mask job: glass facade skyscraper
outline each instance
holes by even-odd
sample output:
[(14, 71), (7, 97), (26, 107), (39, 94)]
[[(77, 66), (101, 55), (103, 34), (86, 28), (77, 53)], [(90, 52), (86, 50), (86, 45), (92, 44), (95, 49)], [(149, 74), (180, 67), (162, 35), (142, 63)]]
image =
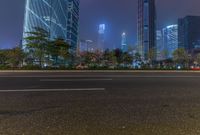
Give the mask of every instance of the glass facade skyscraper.
[(196, 50), (199, 50), (200, 48), (200, 28), (199, 30), (200, 22), (200, 16), (187, 16), (183, 18), (180, 18), (178, 21), (178, 44), (179, 48), (184, 48), (187, 52), (191, 54), (192, 53)]
[(154, 51), (155, 58), (156, 60), (156, 11), (155, 0), (138, 0), (138, 15), (137, 32), (137, 38), (138, 50), (144, 60), (147, 60), (148, 58), (148, 54), (150, 51)]
[(79, 7), (80, 1), (78, 0), (66, 0), (64, 1), (68, 1), (68, 12), (67, 27), (67, 42), (71, 45), (72, 49), (72, 51), (75, 51), (77, 48), (78, 43), (79, 29)]
[(128, 50), (127, 39), (125, 31), (124, 33), (123, 31), (122, 35), (121, 48), (123, 52), (127, 52)]
[(105, 43), (105, 39), (106, 25), (104, 24), (100, 24), (98, 28), (98, 41), (97, 50), (102, 51), (106, 48)]
[[(24, 28), (23, 37), (27, 37), (28, 36), (27, 32), (30, 32), (34, 31), (34, 27), (40, 27), (49, 32), (49, 39), (61, 38), (68, 42), (70, 45), (75, 47), (77, 45), (78, 35), (78, 17), (77, 18), (72, 20), (71, 18), (75, 18), (71, 16), (71, 12), (76, 12), (77, 16), (78, 16), (79, 6), (78, 1), (79, 0), (26, 0), (25, 16), (24, 23)], [(75, 9), (74, 10), (74, 6), (71, 5), (72, 1), (77, 4)], [(73, 33), (70, 31), (73, 31), (74, 35), (72, 36), (68, 33)], [(23, 45), (24, 50), (26, 46), (24, 42)], [(69, 26), (71, 23), (73, 26), (73, 28)], [(75, 27), (76, 27), (76, 29), (72, 29)]]
[(163, 42), (165, 50), (166, 52), (167, 50), (167, 54), (166, 58), (169, 59), (173, 57), (173, 53), (177, 48), (178, 50), (178, 25), (170, 25), (163, 29)]
[(44, 29), (48, 32), (49, 32), (49, 38), (52, 39), (60, 37), (60, 38), (67, 39), (67, 1), (65, 0), (26, 0), (25, 18), (24, 25), (24, 33), (23, 37), (28, 37), (27, 32), (31, 32), (34, 31), (34, 27), (40, 27)]
[(160, 61), (165, 59), (165, 57), (163, 55), (164, 50), (163, 37), (162, 30), (157, 30), (156, 33), (156, 38), (157, 42), (156, 40), (157, 44), (156, 42), (157, 46), (157, 60)]

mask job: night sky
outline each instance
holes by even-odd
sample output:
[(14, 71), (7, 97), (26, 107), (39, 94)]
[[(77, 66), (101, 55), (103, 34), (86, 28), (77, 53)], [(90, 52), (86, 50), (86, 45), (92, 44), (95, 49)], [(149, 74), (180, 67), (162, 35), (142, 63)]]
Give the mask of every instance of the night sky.
[[(80, 19), (80, 39), (90, 39), (96, 41), (98, 33), (97, 34), (98, 24), (103, 23), (107, 24), (107, 41), (110, 45), (110, 47), (118, 47), (120, 44), (121, 34), (124, 30), (128, 35), (128, 42), (130, 45), (134, 45), (136, 41), (136, 29), (137, 23), (136, 25), (137, 15), (137, 0), (81, 0)], [(9, 48), (18, 45), (22, 37), (24, 8), (25, 7), (24, 0), (0, 0), (0, 48)], [(159, 29), (163, 27), (177, 22), (177, 18), (182, 17), (186, 15), (200, 15), (200, 0), (157, 0), (158, 28)]]

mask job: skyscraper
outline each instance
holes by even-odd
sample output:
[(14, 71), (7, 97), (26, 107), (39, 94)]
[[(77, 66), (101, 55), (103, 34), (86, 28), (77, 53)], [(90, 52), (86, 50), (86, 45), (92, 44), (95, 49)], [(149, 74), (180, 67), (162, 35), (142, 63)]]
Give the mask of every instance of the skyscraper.
[(147, 60), (148, 58), (148, 54), (151, 52), (149, 51), (153, 51), (155, 56), (154, 57), (156, 60), (156, 11), (155, 0), (138, 0), (138, 14), (137, 31), (137, 38), (138, 50), (144, 60)]
[(177, 48), (178, 50), (178, 25), (174, 24), (176, 25), (171, 25), (166, 27), (166, 28), (163, 29), (163, 40), (164, 48), (166, 49), (163, 49), (167, 52), (166, 55), (167, 55), (166, 58), (169, 59), (173, 57), (173, 53)]
[(122, 34), (121, 47), (121, 48), (123, 52), (127, 52), (128, 51), (127, 40), (126, 33), (124, 31)]
[[(24, 21), (24, 25), (23, 38), (27, 37), (28, 36), (27, 32), (33, 32), (35, 27), (39, 27), (49, 32), (49, 39), (52, 40), (56, 38), (61, 38), (69, 42), (69, 44), (75, 48), (75, 47), (77, 43), (78, 34), (78, 30), (74, 28), (75, 27), (79, 28), (78, 27), (78, 17), (76, 18), (70, 14), (76, 12), (78, 16), (78, 0), (26, 0), (25, 17)], [(74, 33), (73, 36), (70, 36), (69, 32), (73, 30)], [(24, 48), (25, 50), (26, 46), (25, 40), (23, 43), (23, 50)], [(70, 3), (76, 3), (76, 6), (71, 6), (72, 4)], [(73, 26), (73, 28), (69, 26), (72, 22)], [(73, 20), (71, 18), (72, 16)], [(74, 7), (72, 8), (69, 7)]]
[(178, 44), (179, 48), (184, 48), (187, 52), (191, 54), (192, 53), (196, 51), (194, 50), (199, 50), (200, 48), (200, 28), (199, 30), (200, 22), (200, 16), (187, 16), (183, 18), (180, 18), (178, 21)]
[(163, 41), (163, 37), (162, 30), (157, 30), (156, 35), (156, 40), (157, 44), (156, 42), (157, 48), (157, 60), (159, 61), (165, 59), (163, 55), (164, 47)]
[(68, 12), (67, 27), (67, 42), (71, 45), (72, 49), (73, 52), (73, 50), (75, 51), (78, 44), (78, 40), (79, 28), (79, 0), (68, 0)]
[(98, 28), (98, 42), (97, 49), (101, 51), (102, 51), (106, 48), (105, 43), (105, 35), (106, 25), (104, 24), (100, 24)]

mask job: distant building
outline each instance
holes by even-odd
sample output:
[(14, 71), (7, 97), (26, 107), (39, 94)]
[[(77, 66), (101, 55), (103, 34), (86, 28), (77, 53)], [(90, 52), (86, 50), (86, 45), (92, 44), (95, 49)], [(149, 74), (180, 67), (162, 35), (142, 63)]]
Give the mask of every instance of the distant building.
[(95, 51), (95, 47), (92, 40), (81, 40), (79, 43), (79, 47), (77, 48), (79, 48), (78, 52), (80, 53), (85, 52), (94, 52)]
[[(49, 39), (52, 40), (56, 38), (61, 38), (68, 42), (72, 47), (75, 51), (77, 46), (78, 34), (79, 11), (79, 0), (26, 0), (26, 4), (25, 13), (24, 23), (23, 38), (24, 38), (30, 35), (26, 32), (33, 32), (35, 27), (39, 27), (49, 32)], [(23, 45), (22, 48), (26, 50), (26, 41), (23, 41)]]
[(173, 25), (167, 26), (167, 27), (163, 29), (163, 37), (164, 51), (166, 51), (166, 58), (169, 59), (173, 57), (173, 55), (174, 51), (178, 49), (178, 25), (176, 24), (177, 25)]
[(161, 30), (157, 30), (156, 35), (157, 38), (156, 39), (157, 44), (156, 42), (157, 46), (157, 59), (158, 61), (166, 59), (165, 58), (165, 57), (163, 53), (164, 53), (164, 49), (163, 38), (162, 31)]
[(187, 52), (191, 54), (191, 53), (195, 52), (200, 49), (200, 27), (199, 29), (200, 23), (200, 16), (187, 16), (178, 20), (178, 44), (179, 48), (184, 48)]
[(150, 51), (153, 51), (155, 56), (154, 59), (156, 59), (156, 11), (155, 0), (138, 0), (138, 14), (137, 31), (137, 38), (138, 50), (141, 55), (145, 61), (146, 60), (148, 59), (148, 55)]
[(127, 52), (128, 50), (127, 40), (126, 33), (124, 31), (122, 34), (121, 47), (121, 48), (123, 52)]
[(103, 51), (105, 48), (106, 50), (105, 41), (105, 37), (106, 25), (104, 24), (100, 24), (98, 28), (98, 41), (97, 48), (98, 50)]

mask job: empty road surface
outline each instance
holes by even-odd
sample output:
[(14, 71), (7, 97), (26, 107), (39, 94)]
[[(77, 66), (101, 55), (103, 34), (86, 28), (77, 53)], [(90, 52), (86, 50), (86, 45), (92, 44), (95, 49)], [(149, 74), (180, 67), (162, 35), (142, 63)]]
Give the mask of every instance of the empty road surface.
[(14, 73), (2, 72), (0, 75), (0, 135), (200, 135), (200, 73), (180, 72), (129, 72), (123, 73), (118, 72), (114, 73), (108, 72), (39, 72), (32, 72), (27, 73), (23, 72)]

